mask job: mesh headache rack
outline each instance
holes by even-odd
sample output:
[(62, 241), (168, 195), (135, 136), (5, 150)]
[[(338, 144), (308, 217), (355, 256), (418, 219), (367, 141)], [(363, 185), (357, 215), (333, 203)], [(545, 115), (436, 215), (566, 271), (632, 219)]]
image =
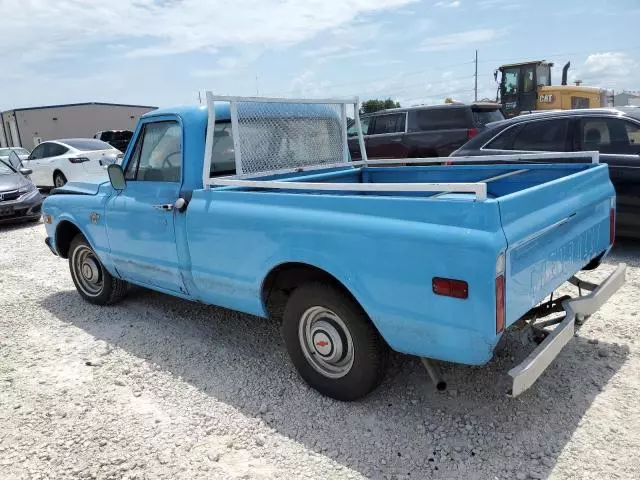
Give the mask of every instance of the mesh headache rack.
[[(218, 186), (269, 189), (369, 192), (430, 192), (439, 193), (428, 198), (434, 198), (451, 193), (472, 193), (480, 201), (487, 199), (487, 183), (496, 180), (528, 171), (521, 169), (471, 183), (452, 182), (448, 183), (343, 183), (298, 181), (294, 177), (290, 179), (266, 179), (266, 177), (294, 172), (326, 170), (337, 168), (350, 169), (366, 169), (369, 165), (410, 164), (440, 164), (444, 160), (440, 158), (425, 158), (369, 160), (366, 153), (359, 115), (360, 104), (357, 97), (346, 99), (299, 99), (252, 97), (218, 96), (207, 90), (208, 126), (215, 125), (216, 119), (215, 102), (224, 102), (229, 105), (236, 174), (222, 177), (212, 176), (212, 163), (216, 139), (215, 128), (207, 128), (203, 181), (204, 187)], [(540, 162), (547, 158), (598, 162), (598, 152), (582, 152), (578, 153), (548, 153), (498, 156), (494, 157), (461, 157), (447, 158), (446, 163), (460, 163), (496, 161), (503, 162), (523, 161)], [(362, 160), (351, 162), (347, 140), (347, 106), (352, 106), (354, 111), (354, 123)]]

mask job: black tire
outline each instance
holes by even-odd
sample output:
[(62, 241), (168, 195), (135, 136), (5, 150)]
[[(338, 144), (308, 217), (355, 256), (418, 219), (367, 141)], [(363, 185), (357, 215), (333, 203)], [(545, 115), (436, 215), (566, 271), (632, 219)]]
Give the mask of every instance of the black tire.
[[(326, 284), (314, 283), (299, 287), (293, 291), (286, 305), (283, 318), (282, 331), (285, 343), (292, 362), (303, 379), (313, 388), (324, 395), (343, 401), (353, 401), (366, 396), (380, 384), (385, 375), (388, 357), (388, 346), (361, 307), (350, 297), (339, 289)], [(342, 358), (347, 359), (350, 354), (352, 358), (349, 366), (335, 367), (347, 370), (343, 373), (333, 373), (333, 378), (322, 372), (323, 366), (317, 366), (329, 357), (322, 355), (315, 345), (320, 345), (334, 355), (339, 351), (344, 351)], [(320, 315), (311, 330), (307, 329), (309, 313), (317, 309), (325, 309), (329, 316)], [(326, 324), (333, 333), (333, 337), (323, 329)], [(338, 342), (333, 342), (336, 333), (340, 334)], [(349, 351), (347, 337), (351, 340), (352, 347)], [(334, 343), (339, 344), (340, 350), (334, 348)], [(316, 339), (321, 338), (323, 345)], [(342, 331), (346, 327), (347, 335)], [(309, 336), (304, 334), (310, 330)], [(315, 353), (311, 354), (311, 346)]]
[(67, 183), (67, 180), (65, 176), (62, 172), (58, 171), (56, 171), (53, 176), (53, 182), (54, 188), (59, 188), (63, 186)]
[(104, 267), (86, 239), (82, 234), (77, 234), (72, 241), (69, 250), (69, 266), (72, 279), (79, 293), (86, 301), (98, 305), (109, 305), (120, 301), (126, 294), (128, 283), (112, 276)]

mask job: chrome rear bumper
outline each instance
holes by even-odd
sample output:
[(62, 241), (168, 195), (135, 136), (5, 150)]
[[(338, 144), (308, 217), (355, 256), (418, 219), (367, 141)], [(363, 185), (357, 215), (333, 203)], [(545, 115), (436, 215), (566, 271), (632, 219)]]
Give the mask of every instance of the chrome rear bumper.
[[(625, 282), (626, 264), (621, 263), (611, 275), (598, 286), (584, 282), (580, 282), (585, 288), (594, 287), (592, 291), (587, 295), (567, 300), (562, 303), (566, 315), (555, 328), (533, 352), (522, 362), (508, 372), (513, 380), (512, 388), (510, 392), (511, 396), (516, 397), (531, 387), (574, 335), (576, 327), (576, 320), (580, 321), (597, 311)], [(572, 278), (569, 282), (576, 284), (579, 280)]]

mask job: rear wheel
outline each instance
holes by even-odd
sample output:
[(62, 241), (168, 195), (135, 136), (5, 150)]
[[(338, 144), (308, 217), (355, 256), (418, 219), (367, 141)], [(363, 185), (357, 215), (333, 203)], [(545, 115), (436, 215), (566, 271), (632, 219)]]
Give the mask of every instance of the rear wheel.
[(56, 171), (54, 174), (53, 179), (54, 187), (59, 188), (64, 186), (67, 182), (67, 180), (65, 176), (62, 172)]
[(310, 284), (298, 288), (291, 294), (285, 309), (282, 328), (285, 343), (293, 363), (299, 373), (309, 385), (324, 395), (343, 401), (351, 401), (364, 397), (379, 385), (385, 375), (388, 353), (388, 347), (360, 306), (350, 297), (338, 289), (326, 284)]
[(88, 302), (99, 305), (106, 305), (116, 303), (124, 297), (127, 287), (127, 283), (111, 275), (104, 267), (83, 235), (79, 234), (72, 240), (69, 250), (69, 263), (71, 275), (76, 288), (82, 297)]

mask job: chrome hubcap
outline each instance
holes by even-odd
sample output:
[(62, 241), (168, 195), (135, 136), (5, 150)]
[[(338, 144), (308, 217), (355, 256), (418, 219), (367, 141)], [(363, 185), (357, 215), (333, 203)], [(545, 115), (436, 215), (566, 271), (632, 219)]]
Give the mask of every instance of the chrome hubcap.
[(316, 371), (329, 378), (341, 378), (349, 372), (353, 364), (354, 357), (352, 337), (344, 322), (333, 312), (323, 307), (317, 306), (307, 309), (302, 315), (299, 327), (299, 339), (304, 354), (306, 358)]
[(103, 277), (101, 268), (99, 262), (94, 253), (88, 246), (80, 246), (73, 251), (72, 256), (72, 273), (80, 289), (86, 294), (90, 296), (96, 296), (101, 293), (103, 286)]
[(55, 178), (55, 185), (56, 187), (60, 187), (64, 186), (65, 183), (61, 176), (57, 175)]

